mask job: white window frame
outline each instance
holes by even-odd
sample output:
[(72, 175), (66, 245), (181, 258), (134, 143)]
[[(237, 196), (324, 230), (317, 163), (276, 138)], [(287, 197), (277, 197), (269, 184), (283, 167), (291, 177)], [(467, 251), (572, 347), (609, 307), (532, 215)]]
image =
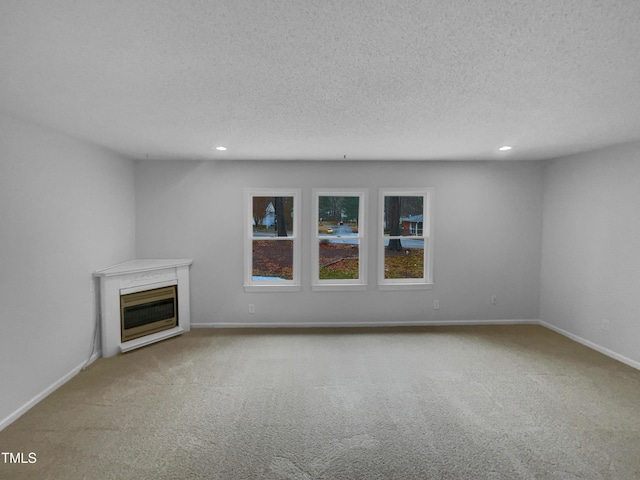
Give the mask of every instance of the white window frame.
[[(301, 240), (300, 235), (302, 219), (301, 188), (284, 188), (280, 189), (266, 188), (245, 188), (244, 192), (245, 204), (245, 240), (244, 251), (245, 257), (244, 288), (246, 292), (274, 292), (299, 291), (301, 287)], [(270, 241), (293, 241), (293, 278), (289, 280), (253, 280), (253, 243), (254, 239), (253, 234), (253, 197), (293, 197), (294, 211), (293, 231), (290, 237), (265, 237)]]
[[(312, 290), (319, 291), (326, 290), (364, 290), (367, 286), (367, 271), (366, 266), (367, 262), (366, 221), (366, 205), (368, 194), (368, 189), (337, 188), (314, 188), (312, 192), (313, 196), (313, 212), (312, 237), (314, 241), (312, 248)], [(319, 220), (319, 199), (322, 196), (359, 197), (358, 220), (358, 234), (355, 238), (359, 239), (359, 273), (357, 279), (319, 279), (319, 242), (324, 239), (336, 238), (328, 235), (320, 235), (318, 230)]]
[[(434, 189), (430, 188), (415, 189), (411, 188), (379, 188), (379, 223), (377, 227), (378, 235), (378, 290), (428, 289), (432, 289), (433, 285), (433, 273), (434, 201)], [(416, 238), (424, 239), (424, 264), (423, 268), (424, 278), (419, 278), (386, 279), (384, 275), (385, 263), (385, 239), (391, 237), (384, 234), (384, 198), (391, 196), (423, 196), (423, 231), (421, 236), (401, 237), (402, 238)]]

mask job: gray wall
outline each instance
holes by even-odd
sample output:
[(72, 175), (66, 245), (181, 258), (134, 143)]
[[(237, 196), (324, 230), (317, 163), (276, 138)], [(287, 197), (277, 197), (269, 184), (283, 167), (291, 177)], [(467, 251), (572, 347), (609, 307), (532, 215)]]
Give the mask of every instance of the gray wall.
[(94, 270), (130, 259), (135, 254), (134, 181), (133, 163), (106, 151), (4, 116), (0, 116), (0, 326), (0, 429), (46, 392), (84, 363), (90, 353), (94, 321), (94, 295), (91, 291), (91, 275)]
[[(163, 162), (137, 161), (136, 169), (137, 256), (142, 257), (192, 257), (192, 323), (208, 325), (374, 323), (538, 319), (542, 207), (542, 164), (533, 162), (513, 163), (491, 162), (405, 162), (392, 165), (380, 162), (267, 162)], [(245, 293), (243, 287), (243, 191), (244, 187), (301, 187), (303, 191), (303, 260), (302, 291), (293, 293)], [(369, 287), (365, 292), (313, 292), (310, 288), (311, 191), (313, 187), (369, 187)], [(378, 187), (435, 187), (435, 236), (434, 289), (425, 291), (379, 291), (376, 287), (376, 239), (373, 228), (377, 223)], [(490, 295), (497, 295), (498, 305), (489, 305)], [(248, 303), (255, 304), (256, 314), (248, 314)], [(440, 300), (440, 310), (433, 310), (433, 299)]]
[[(547, 162), (544, 172), (544, 214), (541, 280), (541, 321), (640, 369), (640, 143), (633, 143)], [(603, 319), (609, 320), (608, 330), (604, 326)]]

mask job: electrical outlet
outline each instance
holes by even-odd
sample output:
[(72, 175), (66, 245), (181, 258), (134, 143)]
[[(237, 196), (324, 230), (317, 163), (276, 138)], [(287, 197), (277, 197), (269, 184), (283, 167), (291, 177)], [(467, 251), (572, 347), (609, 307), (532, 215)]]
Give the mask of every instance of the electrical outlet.
[(250, 314), (254, 314), (255, 312), (255, 305), (253, 304), (249, 304), (248, 306), (248, 310)]
[(439, 300), (434, 300), (433, 307), (434, 311), (435, 310), (441, 309), (440, 308)]
[(602, 329), (606, 331), (609, 331), (610, 329), (610, 321), (607, 319), (602, 319)]
[(497, 304), (497, 297), (496, 295), (492, 295), (490, 300), (490, 304), (495, 305)]

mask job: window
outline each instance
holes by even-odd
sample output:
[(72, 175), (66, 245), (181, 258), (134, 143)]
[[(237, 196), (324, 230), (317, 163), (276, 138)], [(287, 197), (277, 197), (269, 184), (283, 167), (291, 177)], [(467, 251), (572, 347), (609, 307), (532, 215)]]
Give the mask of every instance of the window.
[(300, 189), (279, 190), (252, 189), (246, 191), (247, 210), (245, 244), (245, 291), (269, 291), (300, 290), (300, 269), (299, 220), (294, 213), (299, 210)]
[(315, 243), (312, 256), (314, 281), (313, 286), (314, 290), (345, 289), (363, 289), (366, 284), (365, 266), (366, 262), (365, 227), (364, 217), (365, 191), (361, 190), (330, 190), (314, 189), (314, 209), (315, 213), (314, 228)]
[(380, 226), (381, 240), (379, 244), (379, 288), (384, 289), (409, 288), (430, 288), (432, 282), (433, 244), (432, 240), (433, 226), (431, 208), (433, 192), (429, 190), (380, 189)]

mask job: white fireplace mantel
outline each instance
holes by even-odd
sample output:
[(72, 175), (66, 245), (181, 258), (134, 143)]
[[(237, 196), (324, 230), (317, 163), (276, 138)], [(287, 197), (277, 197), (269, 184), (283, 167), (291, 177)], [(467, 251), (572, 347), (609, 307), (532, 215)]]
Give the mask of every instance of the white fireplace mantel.
[[(111, 357), (120, 352), (124, 352), (186, 332), (190, 330), (189, 275), (189, 267), (194, 262), (190, 259), (137, 259), (94, 272), (94, 276), (100, 279), (100, 308), (101, 346), (103, 357)], [(163, 287), (170, 285), (178, 285), (178, 326), (168, 330), (163, 331), (125, 342), (121, 342), (120, 303), (120, 295)]]

